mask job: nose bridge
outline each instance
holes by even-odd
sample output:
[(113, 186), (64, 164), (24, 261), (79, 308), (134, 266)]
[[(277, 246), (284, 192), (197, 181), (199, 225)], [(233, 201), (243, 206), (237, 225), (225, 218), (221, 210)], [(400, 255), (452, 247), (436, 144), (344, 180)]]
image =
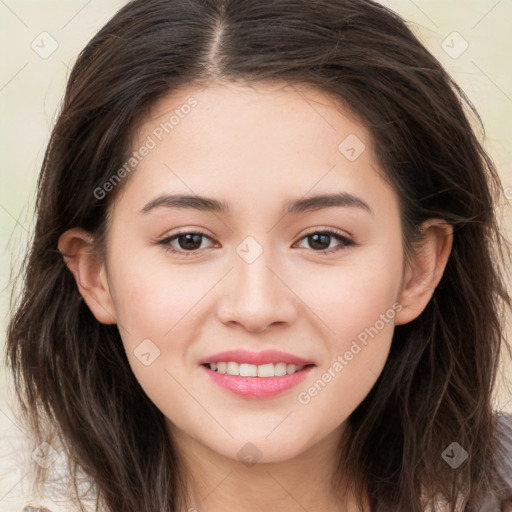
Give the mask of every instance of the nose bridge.
[(241, 288), (236, 293), (243, 298), (245, 304), (261, 307), (262, 303), (269, 304), (276, 299), (276, 294), (283, 290), (275, 290), (281, 285), (269, 269), (276, 266), (276, 261), (275, 252), (270, 245), (270, 236), (260, 243), (261, 237), (258, 240), (252, 236), (247, 236), (239, 245), (236, 249), (235, 268), (235, 274), (237, 282), (236, 286)]
[(233, 258), (233, 270), (227, 280), (227, 284), (223, 291), (223, 299), (220, 314), (224, 322), (234, 321), (251, 330), (263, 330), (272, 323), (289, 322), (294, 314), (293, 295), (279, 276), (280, 271), (275, 251), (269, 246), (271, 237), (265, 237), (266, 242), (259, 238), (248, 236), (237, 246)]

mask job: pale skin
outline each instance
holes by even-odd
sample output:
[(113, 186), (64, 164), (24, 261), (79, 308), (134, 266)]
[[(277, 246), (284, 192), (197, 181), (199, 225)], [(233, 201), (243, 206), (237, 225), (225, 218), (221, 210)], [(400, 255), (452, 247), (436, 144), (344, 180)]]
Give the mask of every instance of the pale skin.
[[(423, 224), (423, 244), (409, 263), (404, 260), (398, 198), (390, 185), (381, 178), (368, 133), (355, 117), (335, 107), (329, 97), (308, 87), (214, 83), (206, 88), (187, 87), (161, 100), (138, 130), (133, 150), (137, 150), (168, 116), (193, 96), (198, 105), (143, 158), (112, 206), (105, 259), (93, 256), (91, 235), (77, 226), (63, 233), (58, 243), (80, 292), (96, 319), (104, 324), (117, 323), (132, 370), (146, 393), (162, 412), (182, 460), (189, 469), (186, 507), (209, 512), (231, 510), (358, 511), (351, 492), (342, 504), (329, 485), (335, 449), (342, 438), (347, 418), (371, 390), (386, 361), (395, 325), (409, 323), (424, 310), (442, 276), (453, 242), (452, 228), (442, 219), (430, 219)], [(276, 349), (313, 361), (315, 366), (303, 383), (272, 398), (248, 399), (212, 384), (199, 364), (199, 359), (222, 351), (241, 348), (252, 351)], [(299, 403), (297, 394), (308, 390), (365, 329), (373, 325), (394, 303), (401, 306), (368, 343), (308, 404)], [(286, 202), (323, 193), (342, 193), (357, 195), (372, 211), (356, 206), (325, 207), (315, 211), (283, 214)], [(229, 204), (229, 213), (160, 206), (141, 214), (143, 207), (159, 195), (177, 193), (218, 199)], [(353, 162), (337, 148), (349, 134), (355, 134), (367, 147)], [(193, 251), (179, 238), (167, 243), (181, 254), (169, 252), (159, 241), (179, 232), (204, 232)], [(133, 351), (148, 338), (161, 353), (149, 366), (143, 365)], [(346, 246), (331, 235), (319, 249), (307, 235), (334, 229), (356, 244)], [(263, 252), (249, 264), (236, 250), (248, 236)], [(238, 453), (248, 443), (257, 447), (260, 459), (251, 467), (242, 462)]]

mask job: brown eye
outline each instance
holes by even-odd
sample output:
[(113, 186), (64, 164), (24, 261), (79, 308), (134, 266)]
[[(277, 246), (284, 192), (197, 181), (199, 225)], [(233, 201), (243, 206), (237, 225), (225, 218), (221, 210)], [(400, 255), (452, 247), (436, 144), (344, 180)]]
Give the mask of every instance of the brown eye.
[[(307, 239), (311, 248), (316, 252), (325, 254), (335, 252), (349, 246), (355, 245), (355, 243), (339, 232), (331, 230), (323, 230), (310, 233), (306, 235), (300, 240)], [(333, 248), (329, 248), (332, 239), (336, 240), (340, 243)]]
[[(189, 232), (183, 232), (175, 234), (162, 240), (158, 243), (165, 246), (166, 250), (175, 253), (180, 253), (187, 256), (193, 254), (203, 248), (201, 244), (203, 238), (210, 238), (202, 232), (194, 231)], [(177, 246), (171, 244), (175, 241), (177, 241)]]
[[(333, 230), (324, 230), (308, 233), (300, 240), (307, 239), (311, 250), (320, 254), (326, 254), (336, 252), (346, 247), (357, 245), (352, 241), (341, 233)], [(163, 239), (158, 243), (164, 246), (166, 250), (172, 253), (188, 256), (193, 255), (206, 247), (201, 247), (203, 239), (212, 239), (203, 233), (198, 231), (192, 231), (178, 233)], [(339, 242), (335, 247), (329, 247), (334, 239)]]

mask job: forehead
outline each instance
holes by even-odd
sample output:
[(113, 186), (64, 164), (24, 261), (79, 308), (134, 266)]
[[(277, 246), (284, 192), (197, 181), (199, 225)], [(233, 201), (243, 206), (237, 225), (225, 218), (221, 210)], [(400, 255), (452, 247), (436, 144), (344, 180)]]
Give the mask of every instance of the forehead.
[[(331, 132), (336, 140), (342, 134), (337, 132), (341, 129), (352, 129), (367, 138), (364, 129), (354, 113), (345, 105), (341, 99), (318, 89), (308, 84), (290, 84), (286, 82), (268, 82), (249, 84), (238, 82), (214, 82), (204, 87), (192, 86), (183, 87), (162, 98), (153, 105), (137, 133), (144, 134), (167, 122), (171, 124), (162, 136), (179, 134), (178, 125), (184, 131), (183, 125), (191, 125), (200, 132), (204, 142), (215, 139), (221, 143), (224, 134), (218, 130), (205, 134), (204, 129), (214, 124), (218, 127), (235, 128), (241, 130), (240, 135), (255, 135), (261, 143), (260, 136), (265, 132), (281, 139), (289, 139), (288, 135), (293, 135), (293, 140), (302, 133), (307, 139), (314, 130), (317, 134)], [(285, 132), (279, 131), (284, 125), (289, 129)], [(305, 142), (301, 136), (298, 142)], [(345, 126), (340, 126), (340, 121), (344, 122)]]
[(162, 98), (154, 104), (149, 114), (137, 131), (135, 148), (144, 142), (148, 135), (154, 139), (157, 146), (164, 146), (168, 152), (178, 153), (188, 151), (193, 159), (192, 150), (215, 153), (218, 158), (222, 157), (221, 149), (233, 161), (239, 155), (244, 158), (250, 155), (275, 161), (274, 169), (284, 159), (290, 159), (299, 154), (301, 158), (321, 163), (327, 153), (337, 155), (339, 151), (339, 144), (349, 135), (355, 135), (369, 147), (371, 143), (368, 134), (355, 115), (341, 105), (341, 101), (307, 84), (291, 84), (278, 82), (247, 84), (227, 82), (215, 82), (202, 88), (190, 86), (182, 88)]
[[(331, 95), (304, 84), (264, 83), (249, 85), (237, 83), (215, 82), (205, 87), (187, 86), (164, 97), (154, 104), (135, 134), (132, 150), (136, 152), (145, 146), (150, 147), (138, 163), (129, 186), (130, 194), (146, 198), (166, 189), (181, 193), (214, 195), (220, 198), (226, 197), (230, 203), (238, 200), (240, 207), (256, 206), (253, 200), (285, 195), (289, 198), (305, 195), (309, 192), (342, 191), (350, 193), (367, 188), (367, 195), (375, 192), (375, 187), (389, 188), (379, 175), (368, 132), (353, 114)], [(389, 201), (394, 194), (391, 190), (381, 190)]]

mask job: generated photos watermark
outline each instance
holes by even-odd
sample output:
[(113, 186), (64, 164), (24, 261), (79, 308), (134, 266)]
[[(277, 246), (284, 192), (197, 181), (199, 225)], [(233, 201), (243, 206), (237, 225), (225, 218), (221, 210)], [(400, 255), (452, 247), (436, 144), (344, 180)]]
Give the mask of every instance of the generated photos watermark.
[(165, 137), (175, 129), (183, 119), (191, 113), (192, 109), (198, 105), (197, 98), (191, 97), (183, 104), (174, 110), (167, 121), (161, 122), (147, 137), (143, 143), (109, 179), (101, 186), (94, 189), (93, 194), (96, 199), (100, 200), (105, 198), (106, 194), (114, 189), (128, 174), (134, 170), (137, 166)]
[(338, 355), (336, 359), (326, 371), (306, 390), (301, 392), (297, 395), (297, 399), (300, 404), (305, 405), (309, 404), (313, 398), (317, 396), (353, 359), (358, 354), (359, 354), (364, 346), (368, 345), (368, 338), (373, 339), (388, 323), (394, 319), (396, 314), (402, 310), (403, 306), (396, 301), (385, 313), (380, 314), (379, 319), (371, 326), (366, 328), (357, 335), (356, 339), (352, 340), (350, 348), (341, 355)]

